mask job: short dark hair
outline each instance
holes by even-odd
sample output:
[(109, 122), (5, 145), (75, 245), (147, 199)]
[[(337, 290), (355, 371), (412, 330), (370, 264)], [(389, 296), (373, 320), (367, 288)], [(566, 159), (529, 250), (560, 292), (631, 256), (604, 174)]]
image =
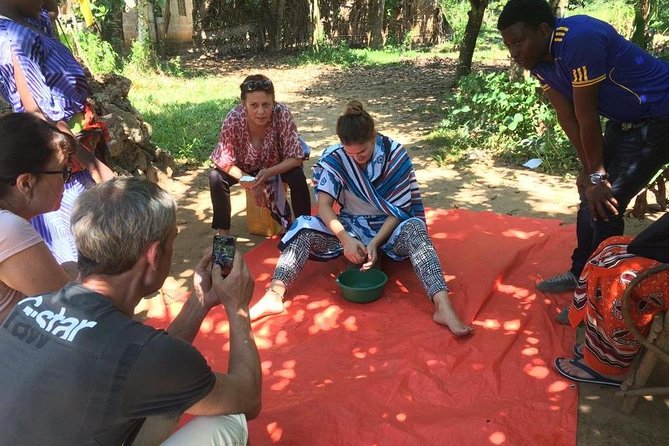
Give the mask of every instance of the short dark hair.
[(62, 132), (53, 125), (35, 115), (28, 113), (11, 113), (0, 117), (0, 197), (4, 196), (20, 174), (34, 173), (44, 169), (54, 154), (61, 150), (70, 153), (76, 148), (77, 143), (71, 135)]
[(346, 145), (351, 144), (360, 144), (365, 143), (373, 139), (375, 132), (375, 125), (374, 120), (368, 112), (363, 107), (362, 103), (356, 100), (353, 100), (347, 103), (344, 113), (337, 119), (336, 128), (336, 132), (342, 143)]
[(247, 93), (254, 91), (263, 91), (271, 95), (274, 102), (275, 98), (275, 92), (273, 84), (271, 80), (267, 76), (260, 74), (248, 75), (240, 85), (241, 96), (241, 100), (244, 101), (246, 97)]
[(538, 28), (541, 23), (547, 23), (552, 29), (555, 25), (556, 17), (549, 4), (544, 0), (510, 0), (504, 7), (498, 19), (497, 29), (501, 31), (519, 22), (522, 22), (534, 28)]

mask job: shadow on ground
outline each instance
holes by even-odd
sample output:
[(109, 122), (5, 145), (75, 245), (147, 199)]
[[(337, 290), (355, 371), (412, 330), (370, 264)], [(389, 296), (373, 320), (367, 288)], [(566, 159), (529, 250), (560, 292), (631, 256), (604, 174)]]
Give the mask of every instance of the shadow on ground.
[[(300, 132), (314, 149), (306, 168), (310, 168), (325, 147), (336, 142), (334, 131), (335, 120), (349, 99), (362, 100), (377, 120), (379, 130), (405, 144), (414, 162), (426, 206), (438, 208), (462, 208), (513, 215), (561, 219), (567, 223), (574, 222), (577, 200), (573, 180), (479, 160), (455, 167), (438, 168), (431, 158), (432, 148), (425, 138), (443, 117), (444, 98), (454, 67), (454, 60), (436, 59), (432, 61), (371, 68), (357, 67), (344, 69), (313, 67), (290, 68), (266, 62), (244, 63), (236, 61), (226, 65), (211, 67), (211, 73), (243, 79), (247, 74), (262, 72), (272, 78), (277, 88), (277, 99), (287, 104), (295, 117)], [(669, 444), (669, 400), (658, 398), (652, 401), (641, 401), (636, 411), (630, 416), (621, 415), (617, 410), (621, 403), (612, 389), (586, 385), (580, 388), (578, 443), (592, 445)], [(189, 287), (193, 270), (203, 251), (211, 244), (212, 229), (207, 168), (201, 167), (175, 173), (174, 181), (164, 184), (179, 200), (179, 229), (172, 268), (173, 274), (164, 287), (168, 303)], [(246, 253), (266, 238), (246, 235), (244, 195), (239, 187), (233, 189), (232, 204), (232, 232), (239, 235), (237, 248)], [(652, 221), (652, 217), (641, 221), (628, 220), (628, 233), (636, 233)], [(659, 366), (652, 380), (666, 383), (669, 369)], [(210, 117), (220, 122), (221, 117)]]

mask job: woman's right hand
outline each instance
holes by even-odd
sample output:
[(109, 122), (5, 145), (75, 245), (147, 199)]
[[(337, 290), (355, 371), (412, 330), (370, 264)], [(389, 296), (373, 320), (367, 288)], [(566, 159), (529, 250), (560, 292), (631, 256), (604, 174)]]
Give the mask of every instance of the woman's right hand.
[(229, 274), (224, 279), (219, 265), (214, 264), (211, 272), (212, 288), (219, 302), (223, 304), (227, 311), (231, 310), (235, 311), (241, 308), (248, 308), (249, 303), (253, 294), (254, 286), (254, 281), (243, 258), (241, 253), (237, 251), (234, 257), (232, 268)]
[(357, 265), (362, 264), (367, 258), (367, 250), (363, 243), (347, 234), (342, 242), (345, 257), (351, 262)]
[(373, 267), (376, 262), (377, 262), (378, 258), (376, 242), (373, 238), (366, 247), (367, 251), (367, 255), (366, 262), (362, 266), (360, 270), (365, 271)]

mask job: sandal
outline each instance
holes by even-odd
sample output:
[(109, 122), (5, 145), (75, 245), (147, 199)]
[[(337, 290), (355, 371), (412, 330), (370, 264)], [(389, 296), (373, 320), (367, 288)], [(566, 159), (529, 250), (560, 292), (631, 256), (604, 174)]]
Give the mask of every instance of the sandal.
[[(557, 372), (564, 377), (576, 382), (589, 383), (618, 387), (622, 384), (622, 381), (608, 378), (600, 374), (581, 362), (581, 359), (558, 358), (555, 359), (554, 366)], [(573, 375), (565, 371), (562, 367), (560, 363), (561, 360), (567, 360), (573, 365), (590, 375), (590, 377), (582, 377)]]

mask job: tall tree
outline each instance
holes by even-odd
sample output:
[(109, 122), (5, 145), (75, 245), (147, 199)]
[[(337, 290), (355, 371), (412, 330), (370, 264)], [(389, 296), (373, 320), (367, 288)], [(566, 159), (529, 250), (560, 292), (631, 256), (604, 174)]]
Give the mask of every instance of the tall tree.
[[(171, 0), (162, 0), (163, 7), (163, 26), (162, 33), (165, 38), (168, 32), (171, 19)], [(155, 0), (160, 2), (161, 0)]]
[(282, 38), (284, 23), (284, 15), (286, 7), (286, 0), (272, 0), (271, 3), (273, 7), (273, 11), (271, 13), (273, 20), (269, 32), (269, 42), (270, 50), (275, 52), (282, 48)]
[[(145, 68), (155, 68), (157, 64), (157, 57), (155, 43), (156, 35), (155, 20), (152, 15), (153, 5), (152, 0), (137, 0), (136, 4), (137, 18), (137, 36), (136, 40), (133, 44), (133, 61)], [(136, 46), (138, 43), (139, 47)]]
[(382, 48), (384, 44), (384, 32), (385, 0), (369, 0), (369, 24), (370, 32), (369, 45), (371, 48), (378, 49)]
[(323, 40), (324, 36), (324, 31), (323, 24), (321, 20), (321, 15), (320, 11), (319, 0), (310, 0), (310, 11), (312, 27), (311, 42), (312, 47), (318, 49), (320, 44)]
[(152, 6), (150, 0), (138, 0), (136, 4), (137, 18), (138, 21), (137, 26), (137, 40), (143, 43), (151, 44), (152, 40), (152, 32), (151, 34), (152, 25), (149, 11)]
[(471, 8), (468, 14), (468, 19), (460, 49), (458, 61), (455, 74), (455, 81), (471, 72), (471, 66), (473, 55), (483, 19), (485, 11), (488, 5), (488, 0), (469, 0)]
[(642, 48), (647, 49), (652, 41), (652, 36), (649, 29), (649, 21), (652, 14), (656, 7), (655, 0), (637, 0), (635, 3), (635, 9), (634, 26), (631, 38), (631, 40)]

